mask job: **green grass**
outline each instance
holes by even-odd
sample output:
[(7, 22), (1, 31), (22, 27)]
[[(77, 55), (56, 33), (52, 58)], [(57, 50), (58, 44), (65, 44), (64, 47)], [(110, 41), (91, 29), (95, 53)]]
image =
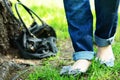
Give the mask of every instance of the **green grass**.
[[(113, 45), (113, 50), (115, 54), (116, 59), (115, 66), (112, 68), (107, 68), (103, 65), (101, 65), (97, 62), (93, 60), (93, 63), (87, 73), (81, 75), (76, 77), (70, 76), (71, 77), (65, 76), (64, 77), (59, 75), (60, 69), (65, 65), (70, 63), (67, 63), (73, 61), (71, 60), (69, 61), (61, 59), (60, 54), (61, 56), (61, 52), (60, 51), (56, 57), (43, 60), (43, 65), (36, 67), (35, 66), (35, 71), (33, 73), (29, 74), (26, 80), (120, 80), (120, 49), (119, 51), (120, 45), (120, 32), (119, 34), (120, 28), (120, 23), (119, 24), (118, 22), (118, 27), (115, 39), (115, 43)], [(62, 40), (64, 41), (69, 39), (68, 29), (66, 20), (65, 15), (64, 9), (63, 7), (62, 0), (21, 0), (23, 3), (29, 7), (43, 19), (46, 23), (52, 26), (55, 30), (57, 34), (58, 41), (58, 45), (60, 44), (59, 41)], [(25, 10), (24, 12), (22, 8), (20, 8), (21, 14), (22, 15), (24, 16), (23, 18), (28, 27), (31, 22), (31, 18), (29, 21), (28, 17), (30, 16), (26, 15), (25, 14)], [(94, 22), (94, 27), (95, 25), (95, 14), (93, 10)], [(119, 22), (120, 22), (120, 14), (119, 16)], [(17, 0), (11, 0), (15, 2)], [(60, 48), (59, 45), (58, 47)]]
[[(120, 80), (120, 62), (119, 64), (120, 60), (119, 58), (120, 56), (120, 49), (119, 51), (120, 45), (120, 41), (118, 44), (118, 42), (114, 44), (113, 45), (113, 50), (115, 54), (116, 58), (115, 65), (113, 68), (109, 68), (103, 65), (100, 65), (98, 61), (94, 60), (92, 61), (92, 65), (90, 67), (87, 73), (83, 74), (80, 75), (76, 77), (70, 76), (61, 76), (59, 75), (60, 71), (60, 70), (64, 64), (65, 66), (67, 61), (63, 60), (59, 60), (60, 58), (58, 55), (57, 57), (48, 59), (43, 62), (43, 64), (45, 65), (41, 66), (35, 68), (35, 72), (31, 73), (28, 78), (28, 79), (25, 80)], [(55, 61), (51, 63), (52, 60), (53, 60)], [(57, 66), (54, 65), (57, 64)]]

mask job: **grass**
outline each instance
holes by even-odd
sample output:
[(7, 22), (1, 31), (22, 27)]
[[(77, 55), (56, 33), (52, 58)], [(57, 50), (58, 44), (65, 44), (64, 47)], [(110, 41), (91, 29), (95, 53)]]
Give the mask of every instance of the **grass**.
[[(120, 56), (120, 49), (119, 51), (120, 46), (120, 42), (116, 42), (118, 43), (113, 44), (113, 50), (115, 54), (116, 58), (115, 66), (112, 68), (107, 68), (106, 66), (102, 65), (100, 65), (98, 61), (93, 60), (92, 63), (92, 64), (89, 69), (87, 73), (83, 74), (80, 74), (82, 75), (75, 77), (71, 76), (67, 77), (69, 76), (60, 76), (59, 74), (60, 70), (63, 65), (67, 65), (66, 64), (67, 61), (63, 60), (58, 60), (61, 58), (58, 56), (54, 58), (48, 59), (43, 62), (44, 64), (45, 65), (41, 66), (35, 68), (35, 72), (31, 73), (28, 78), (28, 79), (25, 80), (120, 80), (120, 62), (119, 64), (120, 60), (119, 58)], [(54, 60), (53, 64), (54, 63), (53, 65), (51, 62), (51, 60)], [(54, 65), (57, 64), (57, 66)]]
[[(107, 68), (103, 65), (101, 65), (97, 62), (94, 60), (93, 59), (93, 63), (87, 73), (81, 75), (76, 77), (70, 76), (64, 76), (64, 77), (59, 75), (59, 72), (63, 65), (69, 64), (71, 64), (67, 62), (72, 62), (72, 60), (67, 60), (61, 59), (61, 52), (59, 51), (58, 55), (56, 57), (52, 58), (44, 59), (43, 61), (43, 65), (35, 67), (35, 71), (33, 73), (29, 74), (26, 80), (120, 80), (120, 57), (120, 49), (119, 51), (120, 45), (120, 33), (119, 35), (120, 27), (120, 23), (119, 24), (118, 22), (118, 27), (115, 39), (115, 43), (113, 45), (113, 50), (115, 54), (116, 59), (115, 66), (112, 68)], [(58, 45), (60, 44), (59, 41), (63, 40), (64, 41), (68, 40), (69, 38), (67, 23), (66, 21), (65, 14), (62, 2), (62, 0), (43, 0), (21, 0), (24, 4), (31, 8), (36, 13), (48, 24), (52, 26), (55, 30), (57, 34), (58, 41)], [(31, 23), (31, 18), (30, 20), (27, 18), (31, 16), (25, 15), (25, 10), (24, 12), (22, 8), (20, 8), (21, 15), (25, 16), (23, 18), (25, 22), (27, 25)], [(93, 10), (94, 22), (94, 26), (95, 24), (95, 14)], [(16, 0), (11, 0), (14, 2), (16, 2)], [(119, 22), (120, 22), (120, 14), (119, 16)], [(58, 47), (60, 48), (59, 45)]]

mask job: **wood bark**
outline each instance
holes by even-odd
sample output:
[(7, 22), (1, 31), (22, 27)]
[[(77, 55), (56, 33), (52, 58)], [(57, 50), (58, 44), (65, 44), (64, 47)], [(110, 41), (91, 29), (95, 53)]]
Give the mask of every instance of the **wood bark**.
[[(14, 39), (15, 36), (18, 32), (18, 25), (19, 25), (17, 21), (12, 17), (14, 16), (11, 16), (10, 12), (8, 10), (5, 5), (4, 1), (2, 0), (0, 0), (0, 53), (2, 54), (6, 53), (4, 54), (9, 53), (10, 49), (12, 51), (11, 49), (13, 49), (13, 45), (15, 44), (13, 39)], [(10, 10), (12, 11), (12, 7), (11, 9), (12, 5), (11, 2), (9, 0), (5, 0), (7, 4), (8, 5)]]

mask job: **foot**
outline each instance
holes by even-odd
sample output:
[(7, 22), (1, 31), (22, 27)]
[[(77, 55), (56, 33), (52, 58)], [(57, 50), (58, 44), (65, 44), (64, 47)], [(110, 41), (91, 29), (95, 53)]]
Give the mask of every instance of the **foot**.
[(75, 62), (72, 67), (72, 70), (77, 70), (77, 69), (84, 73), (85, 72), (86, 72), (91, 64), (91, 61), (85, 60), (79, 60)]
[(91, 63), (91, 61), (85, 60), (79, 60), (75, 62), (73, 66), (65, 66), (61, 69), (60, 74), (61, 75), (71, 75), (76, 76), (80, 74), (81, 73), (85, 73), (88, 69)]
[(101, 62), (101, 63), (105, 63), (107, 66), (111, 66), (111, 68), (114, 64), (114, 58), (115, 60), (114, 55), (112, 50), (112, 46), (110, 45), (103, 47), (98, 47), (98, 51), (97, 56)]

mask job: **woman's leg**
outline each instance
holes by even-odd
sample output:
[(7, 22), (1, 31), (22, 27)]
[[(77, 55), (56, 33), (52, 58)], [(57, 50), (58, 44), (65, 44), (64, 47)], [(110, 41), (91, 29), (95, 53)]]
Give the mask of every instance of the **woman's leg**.
[(89, 0), (64, 0), (64, 6), (66, 14), (66, 16), (68, 24), (69, 33), (72, 41), (75, 52), (73, 55), (73, 59), (76, 61), (74, 65), (73, 66), (74, 69), (81, 68), (82, 68), (84, 73), (87, 69), (90, 63), (88, 60), (90, 60), (94, 58), (93, 45), (93, 41), (92, 37), (93, 38), (92, 34), (93, 28), (92, 29), (93, 19), (92, 14), (90, 8)]
[(113, 61), (111, 64), (106, 64), (109, 66), (113, 66), (114, 64), (114, 55), (113, 54), (111, 45), (114, 39), (114, 37), (116, 30), (117, 26), (118, 14), (118, 8), (120, 0), (95, 0), (95, 5), (97, 20), (96, 26), (95, 37), (96, 42), (98, 46), (98, 52), (97, 56), (103, 61), (109, 62), (107, 61)]

